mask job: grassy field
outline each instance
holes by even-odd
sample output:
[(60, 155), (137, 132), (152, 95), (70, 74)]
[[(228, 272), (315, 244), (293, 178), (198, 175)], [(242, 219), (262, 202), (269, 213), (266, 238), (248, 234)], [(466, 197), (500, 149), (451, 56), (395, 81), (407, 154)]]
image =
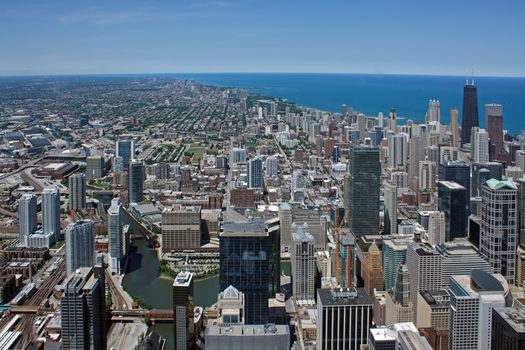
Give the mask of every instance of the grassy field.
[(193, 142), (187, 152), (193, 155), (192, 157), (192, 161), (195, 162), (200, 162), (200, 161), (205, 153), (206, 152), (206, 148), (201, 146), (202, 145), (198, 142)]

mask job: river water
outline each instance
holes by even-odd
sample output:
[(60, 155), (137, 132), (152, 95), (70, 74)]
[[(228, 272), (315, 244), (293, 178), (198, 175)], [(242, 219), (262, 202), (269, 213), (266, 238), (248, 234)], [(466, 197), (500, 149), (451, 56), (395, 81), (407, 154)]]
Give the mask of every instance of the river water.
[[(123, 280), (123, 286), (128, 293), (133, 297), (139, 297), (145, 304), (158, 309), (172, 309), (172, 289), (173, 279), (159, 274), (159, 261), (154, 250), (150, 248), (145, 240), (140, 239), (134, 241), (135, 250), (131, 253), (131, 258), (128, 270)], [(211, 305), (216, 302), (219, 291), (219, 280), (218, 275), (204, 279), (194, 281), (194, 293), (195, 301), (198, 306), (206, 307)], [(173, 349), (173, 324), (158, 324), (151, 327), (150, 331), (154, 331), (158, 333), (166, 339), (166, 350)]]

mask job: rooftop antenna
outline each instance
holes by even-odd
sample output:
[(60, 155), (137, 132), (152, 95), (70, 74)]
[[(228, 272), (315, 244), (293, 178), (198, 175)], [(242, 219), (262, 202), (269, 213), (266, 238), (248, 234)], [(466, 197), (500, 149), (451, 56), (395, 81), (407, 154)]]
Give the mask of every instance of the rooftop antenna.
[(474, 86), (475, 85), (474, 80), (474, 70), (472, 67), (472, 85)]

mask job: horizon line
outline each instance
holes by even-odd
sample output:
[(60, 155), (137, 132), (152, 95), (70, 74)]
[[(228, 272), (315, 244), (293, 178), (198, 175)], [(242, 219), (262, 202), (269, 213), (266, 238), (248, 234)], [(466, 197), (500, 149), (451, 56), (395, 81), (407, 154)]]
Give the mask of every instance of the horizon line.
[[(211, 75), (232, 74), (249, 74), (272, 75), (270, 74), (305, 75), (364, 75), (387, 76), (412, 76), (435, 77), (454, 77), (469, 78), (469, 75), (449, 74), (417, 73), (390, 73), (356, 72), (307, 72), (263, 71), (235, 71), (213, 72), (204, 72), (187, 71), (183, 72), (115, 72), (103, 73), (99, 72), (79, 73), (41, 73), (19, 74), (6, 74), (0, 73), (0, 78), (20, 78), (24, 77), (28, 78), (33, 77), (68, 77), (91, 76), (105, 76), (109, 77), (114, 76), (125, 76), (170, 75), (186, 74), (191, 75), (203, 75), (207, 74)], [(495, 78), (524, 79), (525, 75), (477, 75), (473, 78)]]

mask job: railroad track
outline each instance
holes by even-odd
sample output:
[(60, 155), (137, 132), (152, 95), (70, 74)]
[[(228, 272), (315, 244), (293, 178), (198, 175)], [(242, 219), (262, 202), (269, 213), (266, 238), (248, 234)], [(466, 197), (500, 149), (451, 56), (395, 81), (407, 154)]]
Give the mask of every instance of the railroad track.
[(120, 293), (109, 273), (107, 269), (105, 273), (106, 277), (106, 280), (110, 290), (110, 292), (112, 296), (112, 300), (114, 308), (120, 310), (124, 308), (127, 304), (125, 300)]
[(45, 299), (49, 297), (56, 285), (60, 282), (66, 277), (65, 266), (65, 260), (62, 260), (56, 269), (51, 275), (38, 289), (24, 304), (24, 306), (39, 306)]

